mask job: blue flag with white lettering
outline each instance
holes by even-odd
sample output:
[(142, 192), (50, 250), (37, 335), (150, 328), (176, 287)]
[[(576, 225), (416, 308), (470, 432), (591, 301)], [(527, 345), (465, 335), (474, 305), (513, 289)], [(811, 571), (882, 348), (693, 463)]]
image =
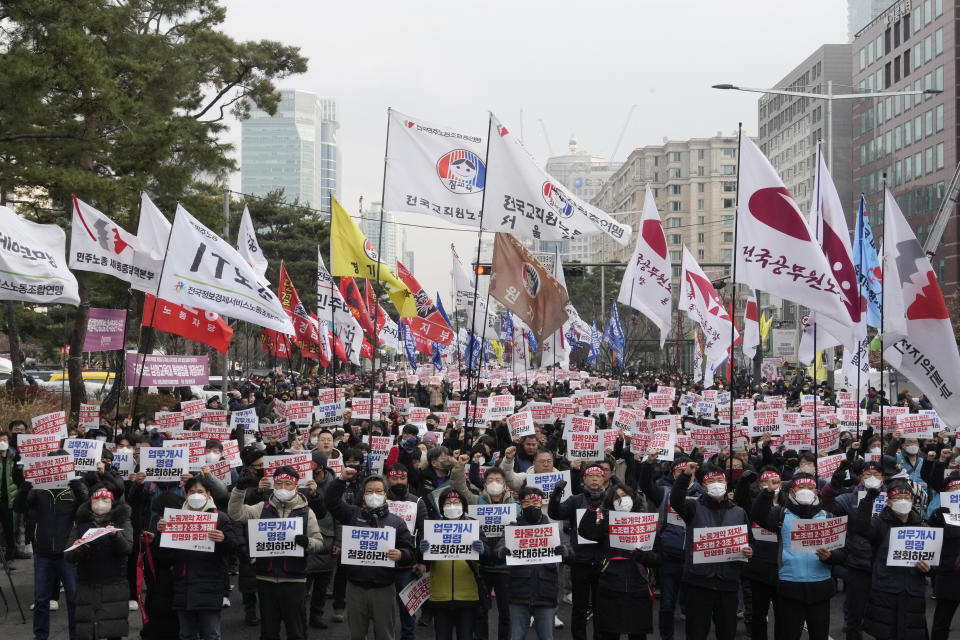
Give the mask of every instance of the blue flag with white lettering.
[(401, 321), (399, 324), (401, 334), (401, 338), (403, 341), (406, 355), (409, 362), (414, 371), (417, 369), (416, 344), (410, 329)]
[(590, 350), (587, 359), (587, 361), (590, 366), (594, 366), (600, 353), (600, 337), (596, 323), (596, 319), (594, 316), (591, 334)]
[(442, 304), (439, 292), (437, 292), (436, 298), (436, 302), (437, 308), (439, 312), (448, 326), (452, 327), (450, 320)]
[(432, 360), (434, 365), (437, 370), (442, 370), (443, 366), (442, 355), (443, 347), (444, 346), (436, 342), (431, 342), (432, 354)]
[(513, 342), (513, 325), (511, 312), (508, 308), (505, 315), (500, 316), (500, 340), (502, 341)]
[(610, 347), (616, 357), (616, 364), (622, 367), (624, 361), (625, 339), (620, 322), (619, 317), (616, 300), (613, 300), (611, 307), (610, 317), (605, 327), (602, 339), (602, 343)]
[(869, 221), (869, 216), (866, 210), (863, 196), (861, 196), (854, 236), (853, 255), (853, 261), (859, 284), (860, 292), (866, 304), (866, 317), (868, 326), (879, 328), (881, 323), (882, 290), (881, 285), (881, 266), (874, 238)]

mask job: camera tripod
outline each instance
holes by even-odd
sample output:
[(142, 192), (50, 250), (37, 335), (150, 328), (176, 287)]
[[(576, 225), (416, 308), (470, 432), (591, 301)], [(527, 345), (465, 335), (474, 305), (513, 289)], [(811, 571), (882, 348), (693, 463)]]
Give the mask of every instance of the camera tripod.
[[(21, 616), (23, 624), (26, 624), (26, 620), (19, 597), (12, 579), (11, 569), (7, 561), (5, 549), (0, 545), (0, 564), (7, 575), (11, 590)], [(3, 590), (2, 586), (0, 586), (0, 598), (8, 612), (10, 609), (8, 600)]]

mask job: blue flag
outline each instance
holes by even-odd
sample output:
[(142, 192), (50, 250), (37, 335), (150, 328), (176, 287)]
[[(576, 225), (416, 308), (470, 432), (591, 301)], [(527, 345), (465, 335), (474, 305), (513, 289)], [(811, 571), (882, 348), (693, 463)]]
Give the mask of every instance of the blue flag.
[(414, 371), (417, 369), (416, 344), (412, 334), (408, 327), (401, 321), (399, 325), (402, 341), (403, 339), (406, 356), (409, 362)]
[(529, 349), (531, 354), (536, 353), (539, 344), (536, 340), (531, 330), (527, 329), (525, 333)]
[(437, 292), (436, 301), (437, 308), (439, 312), (448, 326), (452, 327), (450, 320), (442, 304), (439, 292)]
[(432, 360), (434, 365), (437, 370), (442, 370), (443, 367), (442, 356), (443, 345), (436, 342), (431, 342), (432, 354)]
[(602, 339), (602, 343), (610, 347), (616, 357), (616, 364), (622, 367), (624, 362), (625, 339), (620, 322), (618, 312), (616, 300), (613, 300), (611, 307), (610, 317), (605, 327)]
[(507, 308), (506, 314), (500, 317), (500, 340), (513, 343), (513, 325), (511, 312)]
[(866, 304), (866, 317), (868, 326), (879, 328), (881, 321), (882, 292), (881, 287), (881, 267), (863, 196), (861, 196), (854, 236), (853, 255), (853, 261), (859, 283), (860, 291)]
[(492, 347), (491, 341), (488, 339), (484, 339), (483, 344), (483, 356), (484, 362), (489, 362), (493, 358), (495, 358), (495, 354)]
[(468, 369), (473, 369), (480, 365), (482, 354), (482, 348), (480, 340), (474, 335), (472, 331), (467, 330), (467, 335), (468, 343), (466, 349), (466, 361)]
[(600, 337), (596, 323), (596, 319), (594, 316), (591, 334), (590, 349), (587, 359), (587, 361), (590, 366), (594, 366), (600, 353)]

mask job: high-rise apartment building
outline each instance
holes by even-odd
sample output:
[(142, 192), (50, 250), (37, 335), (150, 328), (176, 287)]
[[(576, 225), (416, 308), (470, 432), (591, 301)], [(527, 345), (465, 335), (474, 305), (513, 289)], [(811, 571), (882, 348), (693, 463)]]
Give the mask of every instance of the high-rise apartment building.
[[(958, 47), (956, 36), (956, 26), (960, 11), (957, 3), (943, 0), (903, 0), (894, 4), (858, 33), (852, 45), (853, 77), (856, 88), (867, 95), (853, 104), (853, 179), (855, 187), (864, 193), (875, 237), (882, 237), (884, 184), (890, 189), (921, 244), (925, 243), (933, 227), (934, 219), (957, 167), (959, 138), (956, 83)], [(958, 256), (960, 230), (954, 210), (938, 247), (929, 248), (934, 254), (931, 261), (945, 293), (952, 291), (960, 279)], [(894, 92), (903, 90), (931, 93), (903, 96), (869, 97), (870, 92)]]
[[(814, 195), (818, 140), (822, 142), (822, 151), (844, 207), (852, 219), (854, 202), (858, 195), (851, 182), (851, 99), (833, 100), (832, 114), (828, 114), (829, 105), (827, 100), (805, 97), (771, 94), (763, 94), (758, 103), (759, 146), (774, 166), (802, 211), (809, 211)], [(834, 93), (851, 93), (851, 44), (822, 45), (772, 88), (821, 94)]]
[(241, 191), (255, 195), (263, 195), (282, 187), (287, 201), (297, 200), (302, 204), (321, 210), (329, 218), (329, 194), (339, 195), (339, 151), (337, 145), (337, 108), (334, 100), (322, 100), (314, 93), (298, 90), (282, 90), (277, 112), (272, 116), (256, 109), (241, 125)]

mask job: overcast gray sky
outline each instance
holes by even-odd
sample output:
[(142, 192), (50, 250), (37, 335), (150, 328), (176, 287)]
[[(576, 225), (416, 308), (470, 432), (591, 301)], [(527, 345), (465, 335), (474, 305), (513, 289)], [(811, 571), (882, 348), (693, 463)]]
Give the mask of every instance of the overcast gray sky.
[[(741, 120), (746, 134), (757, 134), (757, 95), (710, 89), (711, 84), (726, 82), (751, 86), (771, 86), (822, 44), (846, 42), (846, 2), (842, 0), (659, 0), (571, 2), (522, 0), (455, 3), (427, 1), (229, 0), (225, 31), (237, 39), (272, 39), (298, 46), (309, 59), (309, 72), (283, 81), (280, 87), (305, 89), (339, 101), (343, 203), (353, 213), (362, 194), (365, 202), (380, 200), (387, 108), (485, 136), (489, 109), (513, 132), (523, 128), (525, 144), (542, 166), (549, 154), (539, 120), (543, 119), (555, 153), (564, 153), (570, 134), (575, 133), (581, 149), (607, 157), (613, 150), (631, 105), (638, 104), (615, 158), (622, 161), (636, 147), (660, 143), (663, 138), (684, 139), (733, 132)], [(415, 275), (429, 292), (439, 290), (449, 306), (449, 242), (455, 241), (462, 257), (476, 249), (476, 233), (419, 230), (407, 246), (416, 252)], [(433, 226), (438, 220), (414, 214), (401, 214), (400, 219)], [(230, 139), (239, 147), (239, 124)]]

